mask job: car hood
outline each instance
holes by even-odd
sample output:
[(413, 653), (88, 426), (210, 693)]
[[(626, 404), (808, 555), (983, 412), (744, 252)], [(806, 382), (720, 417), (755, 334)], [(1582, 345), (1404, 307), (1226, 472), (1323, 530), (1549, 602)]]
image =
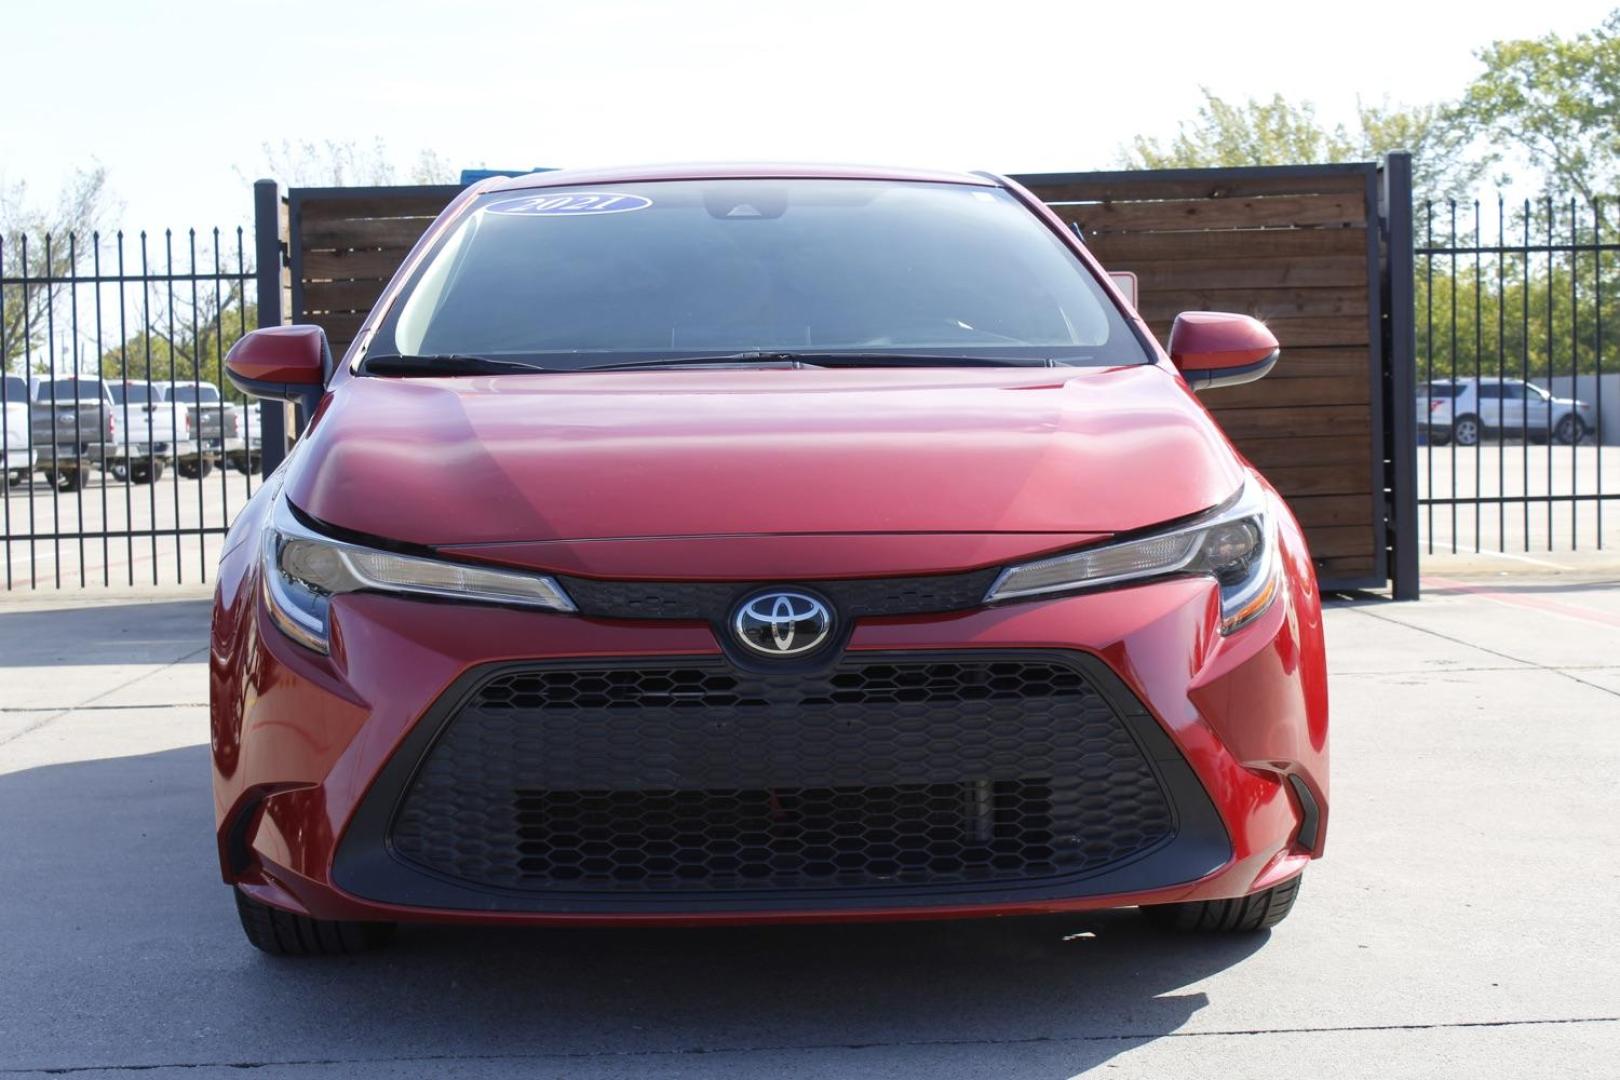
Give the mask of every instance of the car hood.
[(1218, 504), (1240, 485), (1243, 468), (1204, 409), (1171, 371), (1145, 364), (1128, 368), (914, 370), (714, 369), (419, 379), (350, 377), (334, 388), (291, 464), (286, 490), (296, 506), (323, 523), (360, 533), (431, 546), (501, 545), (507, 562), (522, 545), (563, 541), (847, 534), (1046, 534), (1045, 545), (1150, 526)]

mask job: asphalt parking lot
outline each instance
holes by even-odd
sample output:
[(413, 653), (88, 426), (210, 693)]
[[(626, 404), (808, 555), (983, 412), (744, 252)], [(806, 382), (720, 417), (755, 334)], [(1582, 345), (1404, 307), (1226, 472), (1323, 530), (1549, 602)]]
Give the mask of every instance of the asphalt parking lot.
[[(1620, 547), (1620, 446), (1552, 446), (1490, 441), (1474, 447), (1420, 446), (1416, 454), (1418, 497), (1464, 501), (1424, 506), (1419, 513), (1420, 547), (1425, 553), (1504, 552), (1506, 560), (1532, 566), (1573, 551), (1587, 552)], [(1550, 494), (1559, 498), (1553, 503), (1543, 498)], [(1602, 502), (1595, 497), (1601, 492), (1609, 497)], [(1476, 497), (1496, 502), (1473, 503)]]
[(0, 597), (0, 1076), (297, 1077), (1068, 1077), (1091, 1072), (1112, 1077), (1615, 1077), (1620, 1065), (1620, 948), (1614, 935), (1620, 852), (1620, 578), (1432, 577), (1418, 605), (1367, 599), (1337, 603), (1328, 614), (1335, 720), (1334, 805), (1327, 859), (1311, 868), (1295, 915), (1270, 934), (1237, 940), (1159, 937), (1129, 913), (905, 926), (566, 932), (408, 928), (389, 952), (332, 961), (271, 961), (245, 945), (213, 860), (206, 752), (207, 594), (196, 589), (127, 596)]
[(175, 585), (211, 580), (226, 527), (260, 485), (260, 479), (229, 468), (215, 468), (205, 477), (187, 480), (170, 467), (156, 483), (130, 484), (93, 469), (85, 473), (85, 487), (75, 492), (55, 492), (37, 472), (26, 484), (0, 492), (0, 536), (22, 538), (0, 543), (0, 589), (23, 590), (89, 586)]

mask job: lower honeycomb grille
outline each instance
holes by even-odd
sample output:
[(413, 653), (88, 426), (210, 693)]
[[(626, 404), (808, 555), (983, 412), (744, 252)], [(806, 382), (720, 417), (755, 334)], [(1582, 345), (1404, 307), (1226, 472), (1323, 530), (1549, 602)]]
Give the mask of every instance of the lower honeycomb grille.
[(705, 662), (614, 668), (508, 670), (486, 682), (450, 717), (408, 784), (391, 826), (395, 854), (437, 874), (477, 886), (545, 893), (631, 894), (813, 889), (876, 889), (1038, 881), (1100, 870), (1149, 851), (1174, 835), (1174, 817), (1160, 780), (1130, 733), (1080, 671), (1059, 660), (846, 660), (827, 673), (756, 675)]

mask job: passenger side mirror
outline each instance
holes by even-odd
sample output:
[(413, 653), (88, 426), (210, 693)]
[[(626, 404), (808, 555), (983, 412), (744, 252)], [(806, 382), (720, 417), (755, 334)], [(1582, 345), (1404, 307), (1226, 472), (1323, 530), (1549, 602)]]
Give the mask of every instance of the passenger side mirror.
[(232, 346), (225, 359), (226, 374), (235, 388), (252, 397), (291, 401), (300, 404), (306, 419), (310, 416), (333, 369), (332, 357), (324, 329), (311, 325), (292, 325), (262, 328), (246, 334)]
[(1280, 354), (1279, 342), (1264, 324), (1249, 316), (1231, 313), (1193, 311), (1178, 314), (1170, 334), (1169, 349), (1172, 361), (1194, 390), (1247, 383), (1261, 378), (1273, 368)]

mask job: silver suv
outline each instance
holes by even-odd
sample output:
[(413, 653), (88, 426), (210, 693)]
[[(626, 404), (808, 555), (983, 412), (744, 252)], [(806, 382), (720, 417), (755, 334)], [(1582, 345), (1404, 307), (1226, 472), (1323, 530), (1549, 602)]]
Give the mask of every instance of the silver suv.
[(1462, 446), (1475, 446), (1489, 433), (1507, 437), (1523, 436), (1530, 441), (1557, 441), (1567, 445), (1577, 443), (1595, 428), (1595, 411), (1590, 404), (1571, 398), (1555, 397), (1542, 388), (1522, 380), (1468, 377), (1436, 380), (1419, 385), (1416, 405), (1419, 430), (1426, 430), (1431, 443), (1442, 444), (1453, 441)]

